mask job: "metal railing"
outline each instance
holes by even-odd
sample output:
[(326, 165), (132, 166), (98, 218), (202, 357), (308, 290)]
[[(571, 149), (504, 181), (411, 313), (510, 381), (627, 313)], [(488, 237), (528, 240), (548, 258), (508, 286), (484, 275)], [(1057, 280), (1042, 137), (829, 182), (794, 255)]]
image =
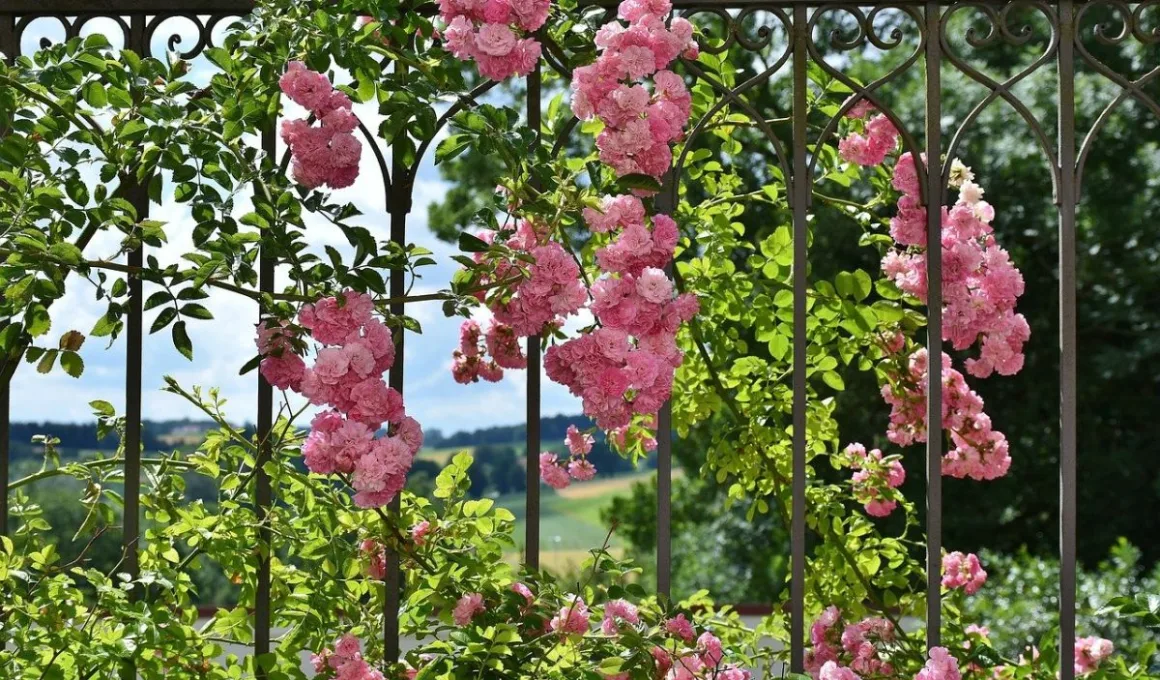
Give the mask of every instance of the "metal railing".
[[(766, 127), (762, 128), (785, 178), (793, 220), (793, 397), (790, 670), (802, 671), (805, 648), (804, 600), (806, 540), (806, 347), (807, 221), (816, 156), (811, 156), (806, 121), (809, 64), (816, 64), (888, 116), (900, 131), (905, 149), (932, 162), (919, 166), (924, 202), (937, 204), (945, 197), (950, 158), (981, 109), (999, 100), (1010, 104), (1031, 129), (1050, 167), (1059, 222), (1060, 394), (1060, 678), (1073, 680), (1076, 582), (1076, 211), (1084, 162), (1094, 138), (1117, 107), (1130, 99), (1159, 116), (1160, 106), (1141, 89), (1160, 73), (1157, 67), (1136, 78), (1118, 74), (1088, 52), (1076, 31), (1079, 18), (1097, 5), (1116, 13), (1123, 27), (1119, 36), (1097, 30), (1099, 40), (1116, 43), (1129, 39), (1155, 46), (1160, 36), (1143, 28), (1143, 13), (1158, 0), (1129, 5), (1116, 0), (1016, 0), (1009, 2), (932, 0), (853, 4), (823, 0), (676, 0), (676, 8), (687, 16), (708, 13), (725, 26), (714, 49), (719, 52), (736, 43), (753, 50), (769, 47), (771, 31), (765, 24), (749, 36), (746, 22), (760, 11), (788, 36), (783, 53), (766, 62), (773, 66), (738, 87), (726, 88), (691, 62), (681, 65), (688, 74), (709, 84), (727, 104), (758, 120), (762, 119), (743, 99), (743, 90), (768, 81), (788, 66), (792, 97), (792, 138), (787, 146)], [(200, 32), (196, 46), (182, 53), (188, 59), (212, 42), (211, 32), (226, 18), (247, 12), (247, 0), (4, 0), (0, 8), (0, 51), (15, 56), (31, 20), (55, 17), (71, 38), (96, 16), (113, 18), (124, 31), (125, 47), (146, 55), (162, 21), (179, 16), (194, 22)], [(990, 24), (991, 37), (1019, 39), (1009, 28), (1009, 13), (1018, 8), (1039, 13), (1051, 28), (1049, 49), (1032, 66), (1000, 83), (968, 67), (948, 46), (948, 18), (964, 7), (976, 8)], [(826, 13), (843, 12), (857, 25), (855, 37), (843, 40), (846, 50), (869, 43), (884, 51), (902, 44), (897, 35), (879, 36), (874, 22), (880, 10), (887, 8), (910, 18), (917, 29), (914, 52), (902, 64), (868, 85), (859, 84), (821, 57), (814, 34)], [(127, 571), (136, 578), (141, 432), (142, 302), (140, 280), (130, 277), (126, 361), (125, 504), (124, 539)], [(941, 616), (942, 487), (941, 351), (929, 352), (927, 423), (940, 423), (927, 442), (927, 645), (939, 645)], [(526, 560), (533, 569), (540, 563), (540, 451), (541, 353), (538, 338), (528, 343), (527, 428)], [(672, 565), (671, 526), (671, 409), (666, 403), (658, 420), (658, 472), (657, 583), (660, 594), (670, 592)], [(390, 162), (374, 147), (383, 177), (391, 241), (404, 245), (419, 158), (409, 165), (392, 149)], [(947, 64), (982, 85), (990, 93), (944, 147), (940, 76)], [(925, 71), (925, 127), (922, 147), (877, 91), (901, 73), (917, 65)], [(1053, 64), (1057, 74), (1057, 138), (1053, 144), (1043, 126), (1012, 93), (1011, 88), (1033, 71)], [(1077, 135), (1075, 87), (1077, 58), (1121, 89), (1083, 139)], [(928, 347), (942, 346), (940, 213), (928, 210)], [(258, 557), (254, 653), (270, 652), (270, 558)], [(388, 659), (399, 654), (398, 607), (401, 581), (397, 560), (388, 567), (384, 641)], [(5, 365), (0, 395), (0, 485), (8, 482), (9, 383), (14, 366)], [(273, 399), (271, 387), (258, 378), (257, 433), (262, 442), (272, 425)], [(527, 79), (527, 119), (533, 131), (541, 128), (541, 73), (538, 68)], [(682, 169), (679, 159), (657, 199), (661, 212), (674, 208)], [(258, 469), (255, 497), (259, 519), (271, 502), (270, 480)], [(144, 218), (151, 202), (140, 186), (127, 186), (122, 192)], [(401, 393), (404, 387), (402, 337), (388, 383)], [(259, 289), (274, 292), (274, 262), (262, 257)], [(397, 300), (405, 293), (403, 277), (391, 276), (390, 295)], [(851, 102), (835, 115), (817, 143), (828, 139)], [(267, 153), (275, 153), (274, 130), (266, 130), (261, 142)], [(8, 499), (0, 498), (0, 528), (7, 526)], [(441, 126), (467, 102), (460, 102), (439, 119)], [(130, 265), (141, 265), (141, 249), (128, 254)], [(268, 546), (271, 535), (265, 529), (257, 539)], [(491, 84), (473, 90), (469, 98), (481, 96)], [(600, 0), (589, 5), (612, 6), (614, 0)], [(702, 129), (694, 125), (688, 147)], [(403, 304), (395, 303), (390, 311), (400, 315)]]

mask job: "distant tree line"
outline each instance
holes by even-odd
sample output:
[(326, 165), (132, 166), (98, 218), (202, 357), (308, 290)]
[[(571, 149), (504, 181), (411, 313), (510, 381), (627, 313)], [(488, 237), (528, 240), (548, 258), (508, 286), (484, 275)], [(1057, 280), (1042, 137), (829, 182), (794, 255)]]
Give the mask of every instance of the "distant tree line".
[[(64, 449), (73, 450), (115, 450), (118, 443), (116, 436), (110, 435), (101, 440), (98, 436), (96, 422), (74, 423), (42, 422), (15, 422), (10, 424), (9, 440), (13, 458), (29, 457), (39, 455), (39, 449), (31, 443), (36, 435), (50, 435), (60, 440), (59, 446)], [(215, 427), (212, 423), (187, 420), (142, 421), (142, 442), (146, 451), (172, 449), (162, 438), (176, 429), (184, 427), (197, 427), (209, 430)]]

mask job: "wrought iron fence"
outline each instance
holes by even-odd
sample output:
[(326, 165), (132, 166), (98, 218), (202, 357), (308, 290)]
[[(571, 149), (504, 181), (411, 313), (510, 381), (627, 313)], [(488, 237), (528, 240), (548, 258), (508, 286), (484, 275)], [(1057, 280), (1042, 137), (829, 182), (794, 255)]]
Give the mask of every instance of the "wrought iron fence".
[[(1123, 102), (1130, 100), (1159, 117), (1160, 105), (1143, 90), (1160, 72), (1160, 61), (1136, 77), (1118, 73), (1088, 51), (1078, 28), (1085, 14), (1097, 7), (1114, 15), (1119, 31), (1099, 22), (1092, 27), (1095, 39), (1108, 45), (1134, 40), (1144, 47), (1160, 45), (1160, 28), (1146, 29), (1146, 14), (1159, 0), (1131, 3), (1120, 0), (899, 0), (877, 3), (848, 3), (837, 0), (675, 0), (678, 13), (709, 16), (719, 29), (715, 41), (702, 47), (717, 54), (737, 45), (752, 52), (771, 48), (773, 32), (782, 30), (786, 45), (765, 62), (766, 68), (739, 86), (727, 87), (691, 62), (681, 65), (691, 77), (709, 84), (721, 99), (708, 115), (726, 106), (736, 107), (760, 128), (786, 181), (793, 220), (793, 400), (790, 671), (802, 672), (805, 647), (804, 599), (806, 540), (806, 374), (807, 215), (817, 157), (810, 149), (834, 135), (841, 115), (856, 103), (852, 98), (833, 115), (817, 140), (808, 139), (807, 116), (808, 67), (813, 63), (888, 116), (899, 130), (904, 148), (917, 157), (924, 204), (945, 198), (951, 158), (979, 113), (996, 101), (1005, 102), (1028, 127), (1048, 163), (1058, 212), (1060, 395), (1060, 677), (1073, 680), (1076, 576), (1076, 214), (1084, 164), (1096, 136)], [(18, 55), (31, 21), (47, 17), (59, 22), (68, 37), (77, 36), (94, 17), (110, 18), (122, 29), (125, 48), (147, 55), (165, 20), (182, 16), (197, 28), (197, 43), (187, 47), (176, 34), (168, 39), (168, 47), (191, 59), (213, 42), (213, 30), (251, 8), (249, 0), (5, 0), (0, 7), (0, 53)], [(131, 278), (126, 330), (124, 517), (125, 570), (135, 577), (138, 571), (142, 364), (142, 300), (140, 279)], [(987, 22), (987, 33), (967, 35), (976, 47), (998, 41), (1021, 45), (1027, 29), (1011, 29), (1012, 12), (1034, 11), (1050, 26), (1049, 45), (1031, 65), (1003, 81), (990, 78), (956, 54), (947, 31), (952, 15), (971, 7)], [(819, 48), (820, 21), (839, 12), (853, 24), (852, 33), (831, 32), (828, 39), (842, 52), (868, 45), (887, 51), (904, 44), (897, 25), (884, 37), (875, 23), (886, 9), (908, 19), (914, 27), (913, 51), (886, 74), (863, 86), (825, 58)], [(940, 432), (927, 440), (927, 646), (939, 645), (941, 616), (940, 585), (943, 510), (941, 479), (943, 439)], [(527, 425), (526, 561), (535, 569), (540, 563), (540, 470), (541, 343), (528, 342)], [(672, 565), (671, 523), (672, 463), (671, 409), (666, 403), (658, 420), (657, 586), (660, 593), (670, 592)], [(431, 141), (421, 144), (419, 158), (408, 165), (393, 149), (389, 161), (364, 127), (382, 174), (392, 242), (405, 244), (417, 169)], [(925, 73), (925, 123), (923, 145), (879, 93), (882, 87), (912, 67)], [(949, 66), (986, 88), (987, 93), (944, 145), (941, 74)], [(745, 91), (778, 76), (791, 87), (791, 139), (786, 145), (744, 98)], [(1081, 140), (1076, 127), (1076, 64), (1085, 64), (1120, 89)], [(940, 212), (928, 210), (928, 347), (942, 346)], [(1013, 91), (1014, 86), (1044, 66), (1056, 70), (1056, 139)], [(257, 655), (270, 652), (270, 564), (267, 550), (258, 558), (253, 650)], [(396, 560), (387, 569), (384, 642), (387, 658), (398, 658), (400, 575)], [(0, 388), (0, 485), (8, 484), (10, 379), (15, 366), (7, 363)], [(929, 352), (927, 423), (941, 423), (941, 352)], [(257, 434), (261, 442), (272, 427), (273, 397), (271, 386), (257, 379)], [(541, 127), (541, 70), (527, 76), (526, 118), (533, 130)], [(661, 212), (675, 207), (684, 158), (678, 158), (657, 199)], [(255, 500), (259, 520), (271, 502), (270, 481), (258, 466)], [(122, 193), (144, 218), (152, 205), (142, 186), (123, 186)], [(439, 127), (494, 85), (490, 82), (478, 87), (439, 118)], [(405, 385), (402, 338), (388, 384), (401, 393)], [(259, 289), (274, 292), (274, 261), (261, 257)], [(404, 296), (404, 278), (390, 277), (390, 295), (397, 300)], [(264, 132), (261, 143), (268, 154), (277, 152), (273, 129)], [(8, 497), (0, 496), (0, 530), (7, 527)], [(694, 124), (687, 147), (703, 132), (708, 116)], [(128, 254), (128, 265), (141, 266), (140, 248)], [(585, 5), (610, 8), (615, 0), (596, 0)], [(264, 529), (255, 539), (268, 547), (271, 535)], [(563, 73), (564, 67), (547, 55), (547, 65)], [(394, 303), (391, 313), (402, 314), (402, 303)], [(759, 12), (768, 22), (752, 26)]]

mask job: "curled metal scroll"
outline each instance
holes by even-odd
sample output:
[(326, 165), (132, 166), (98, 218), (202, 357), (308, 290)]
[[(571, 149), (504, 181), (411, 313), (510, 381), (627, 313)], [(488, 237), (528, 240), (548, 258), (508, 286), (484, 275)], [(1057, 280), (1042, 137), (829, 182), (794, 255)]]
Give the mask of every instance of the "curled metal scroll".
[(1094, 26), (1092, 32), (1098, 42), (1111, 46), (1123, 44), (1130, 36), (1143, 45), (1155, 45), (1160, 43), (1160, 27), (1144, 30), (1144, 13), (1160, 4), (1160, 0), (1146, 0), (1133, 7), (1120, 0), (1093, 0), (1078, 7), (1075, 19), (1075, 49), (1082, 59), (1096, 71), (1120, 87), (1121, 91), (1103, 110), (1080, 144), (1075, 171), (1077, 196), (1080, 190), (1084, 168), (1095, 139), (1121, 104), (1129, 98), (1134, 99), (1160, 119), (1160, 107), (1154, 99), (1144, 92), (1143, 87), (1160, 76), (1160, 65), (1134, 79), (1118, 73), (1104, 62), (1091, 54), (1083, 42), (1080, 31), (1083, 17), (1094, 7), (1106, 7), (1112, 10), (1119, 22), (1119, 30), (1115, 31), (1108, 23), (1100, 22)]
[[(689, 19), (697, 15), (707, 14), (720, 21), (723, 29), (723, 34), (714, 42), (706, 30), (706, 26), (701, 25), (702, 32), (696, 38), (700, 50), (710, 54), (721, 54), (736, 45), (752, 52), (759, 52), (769, 47), (772, 43), (776, 27), (760, 20), (760, 14), (772, 15), (780, 21), (783, 27), (788, 31), (789, 19), (783, 8), (764, 5), (752, 5), (733, 12), (726, 8), (718, 5), (697, 5), (681, 10), (682, 17)], [(755, 28), (749, 28), (755, 22)]]
[(206, 48), (215, 46), (213, 34), (219, 23), (228, 18), (237, 18), (237, 15), (227, 14), (216, 14), (203, 17), (192, 13), (179, 12), (153, 16), (146, 25), (144, 39), (144, 47), (148, 55), (152, 53), (152, 42), (161, 25), (173, 19), (184, 19), (190, 22), (196, 29), (196, 39), (192, 47), (188, 49), (179, 49), (186, 39), (179, 33), (173, 33), (165, 40), (168, 51), (176, 53), (183, 60), (193, 59), (202, 53)]
[[(690, 61), (683, 62), (685, 68), (695, 77), (709, 85), (721, 97), (696, 124), (687, 137), (680, 155), (674, 163), (674, 183), (679, 182), (685, 160), (693, 147), (693, 142), (702, 134), (714, 115), (728, 105), (736, 105), (750, 118), (771, 144), (784, 177), (790, 181), (792, 175), (784, 145), (765, 119), (742, 95), (754, 87), (769, 80), (788, 60), (792, 53), (788, 42), (783, 52), (765, 69), (731, 89)], [(757, 45), (760, 50), (771, 44), (773, 32), (768, 26), (761, 26), (758, 41), (747, 43)], [(765, 10), (775, 15), (782, 23), (787, 35), (791, 34), (791, 19), (782, 9)], [(737, 43), (748, 49), (748, 45), (737, 37), (737, 32), (731, 30), (730, 34)], [(686, 12), (685, 16), (706, 11), (715, 10), (693, 9)]]
[[(874, 93), (884, 85), (905, 73), (922, 56), (927, 38), (924, 20), (916, 8), (908, 5), (881, 5), (866, 13), (856, 6), (842, 4), (817, 8), (810, 19), (807, 46), (809, 55), (820, 68), (854, 92), (840, 107), (817, 138), (817, 145), (825, 144), (834, 133), (840, 121), (847, 112), (864, 99), (889, 119), (898, 131), (905, 150), (911, 153), (920, 176), (926, 171), (921, 149), (899, 116)], [(844, 36), (839, 28), (829, 32), (829, 42), (841, 52), (847, 52), (861, 47), (868, 43), (881, 50), (889, 50), (902, 45), (905, 35), (899, 27), (894, 27), (886, 38), (879, 35), (874, 23), (881, 12), (886, 10), (897, 11), (907, 16), (914, 22), (918, 32), (918, 39), (914, 50), (903, 62), (879, 78), (864, 86), (858, 84), (840, 69), (830, 64), (820, 52), (814, 33), (819, 19), (831, 12), (846, 12), (856, 20), (856, 29), (852, 35)], [(813, 154), (808, 167), (808, 177), (813, 176), (819, 155)], [(920, 199), (925, 203), (925, 186), (920, 182)]]
[[(71, 17), (55, 13), (21, 16), (15, 23), (14, 39), (18, 54), (25, 34), (32, 24), (40, 20), (56, 21), (64, 31), (64, 40), (69, 40), (79, 36), (81, 31), (88, 22), (97, 19), (102, 19), (114, 21), (122, 31), (122, 39), (126, 45), (129, 40), (130, 29), (124, 18), (116, 15), (88, 15), (80, 17)], [(39, 49), (49, 49), (54, 43), (52, 39), (46, 36), (41, 36), (38, 42)]]
[[(946, 60), (966, 76), (988, 88), (990, 92), (972, 108), (953, 136), (947, 151), (947, 158), (953, 158), (964, 139), (966, 131), (992, 102), (1001, 99), (1012, 107), (1028, 125), (1045, 157), (1051, 174), (1053, 193), (1058, 194), (1059, 179), (1058, 164), (1054, 147), (1038, 118), (1011, 92), (1011, 88), (1053, 59), (1057, 52), (1059, 40), (1058, 16), (1048, 4), (1039, 0), (1015, 0), (997, 9), (992, 5), (973, 1), (956, 4), (947, 10), (942, 19), (939, 37)], [(1045, 17), (1051, 29), (1048, 45), (1032, 63), (1003, 81), (998, 82), (972, 66), (955, 50), (949, 36), (950, 19), (956, 14), (967, 9), (977, 10), (988, 22), (986, 34), (980, 35), (973, 24), (966, 32), (965, 39), (972, 47), (983, 48), (998, 42), (1019, 46), (1027, 44), (1033, 36), (1032, 26), (1027, 22), (1012, 31), (1012, 12), (1030, 8)], [(949, 179), (950, 164), (944, 171), (944, 193)]]

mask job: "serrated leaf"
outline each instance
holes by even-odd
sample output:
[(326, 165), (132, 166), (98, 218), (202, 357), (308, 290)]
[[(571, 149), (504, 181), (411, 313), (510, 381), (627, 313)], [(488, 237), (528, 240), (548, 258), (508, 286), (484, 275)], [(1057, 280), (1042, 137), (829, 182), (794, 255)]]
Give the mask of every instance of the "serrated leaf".
[(84, 368), (84, 362), (80, 355), (74, 351), (66, 351), (61, 353), (60, 358), (61, 366), (67, 374), (74, 378), (79, 378), (83, 372)]
[(173, 324), (172, 333), (172, 338), (176, 349), (190, 361), (193, 357), (193, 350), (191, 341), (187, 333), (184, 319)]
[(86, 338), (84, 334), (75, 330), (71, 330), (61, 335), (58, 347), (63, 350), (76, 351), (82, 347)]
[(160, 312), (150, 328), (150, 334), (155, 333), (166, 327), (177, 318), (177, 310), (172, 307), (167, 307)]
[(103, 84), (98, 80), (94, 80), (87, 83), (82, 89), (82, 97), (86, 103), (95, 108), (104, 108), (108, 103), (108, 98), (106, 90)]
[(211, 312), (202, 305), (195, 303), (190, 303), (182, 306), (180, 311), (181, 315), (204, 320), (209, 320), (214, 318)]
[(58, 350), (48, 350), (43, 355), (37, 365), (37, 370), (39, 373), (46, 374), (50, 372), (55, 364), (57, 357), (59, 353)]

